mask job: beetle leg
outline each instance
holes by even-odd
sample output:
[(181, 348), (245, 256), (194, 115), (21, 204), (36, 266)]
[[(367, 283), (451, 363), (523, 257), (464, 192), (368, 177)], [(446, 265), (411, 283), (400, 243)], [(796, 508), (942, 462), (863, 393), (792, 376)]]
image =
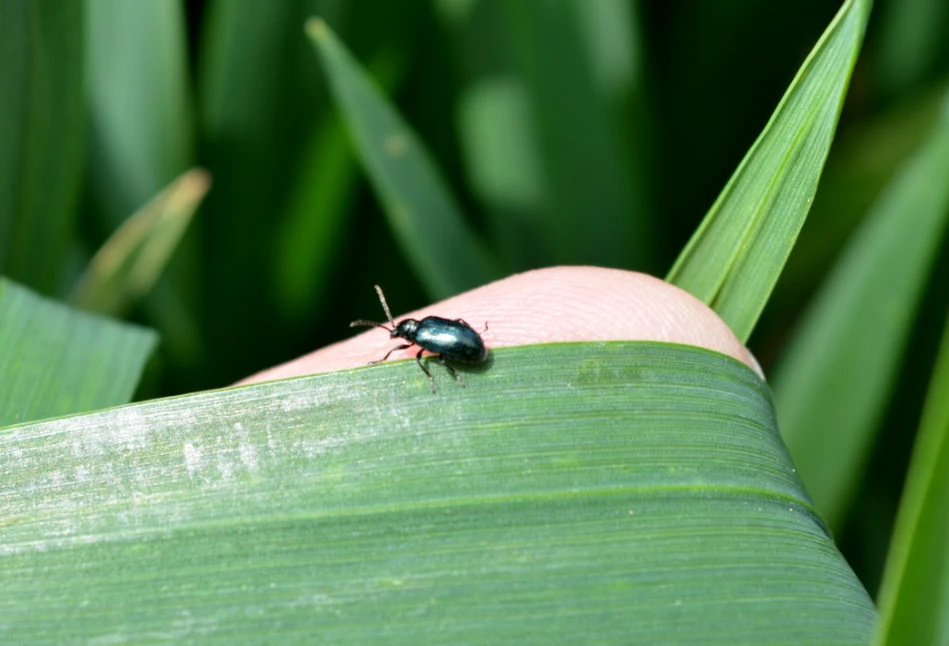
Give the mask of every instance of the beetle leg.
[[(473, 327), (469, 324), (463, 319), (459, 318), (460, 319), (455, 319), (456, 322), (461, 323), (470, 328), (471, 327)], [(486, 320), (484, 327), (484, 329), (478, 334), (483, 334), (489, 330), (488, 323)]]
[(445, 360), (444, 356), (439, 354), (437, 357), (438, 361), (445, 367), (462, 387), (465, 387), (466, 385), (463, 379), (459, 373)]
[(396, 351), (406, 349), (412, 346), (412, 344), (403, 344), (395, 347), (389, 350), (389, 351), (382, 359), (369, 362), (369, 365), (374, 365), (386, 361), (391, 354)]
[(422, 355), (425, 349), (420, 349), (416, 356), (416, 360), (419, 366), (429, 379), (432, 393), (435, 394), (436, 392), (436, 387), (434, 379), (432, 375), (426, 366), (422, 362)]

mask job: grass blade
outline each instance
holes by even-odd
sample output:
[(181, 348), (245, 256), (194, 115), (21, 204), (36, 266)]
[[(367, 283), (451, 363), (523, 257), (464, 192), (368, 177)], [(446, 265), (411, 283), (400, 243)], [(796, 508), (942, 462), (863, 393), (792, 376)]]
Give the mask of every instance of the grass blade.
[(123, 315), (133, 303), (146, 295), (158, 279), (178, 245), (199, 205), (210, 187), (210, 177), (204, 170), (194, 169), (183, 175), (129, 218), (122, 225), (100, 249), (90, 262), (85, 272), (78, 282), (72, 298), (73, 303), (79, 307), (113, 315)]
[(509, 267), (526, 267), (555, 264), (557, 257), (543, 225), (544, 202), (546, 193), (540, 153), (533, 132), (533, 122), (523, 84), (515, 78), (482, 79), (470, 85), (460, 98), (458, 121), (469, 182), (488, 212), (494, 238), (497, 242), (500, 255)]
[(808, 312), (773, 379), (782, 432), (817, 507), (834, 527), (843, 517), (888, 398), (919, 303), (949, 218), (949, 185), (944, 180), (949, 174), (949, 99), (947, 95), (939, 122), (927, 141), (881, 197), (853, 237), (837, 265)]
[(86, 83), (91, 130), (89, 173), (97, 205), (104, 217), (105, 231), (112, 231), (132, 212), (170, 183), (193, 163), (194, 120), (189, 93), (186, 26), (181, 3), (156, 1), (128, 2), (121, 0), (86, 0)]
[(942, 644), (949, 633), (949, 600), (945, 593), (949, 586), (949, 562), (946, 547), (949, 542), (949, 416), (949, 325), (947, 321), (902, 499), (879, 597), (880, 616), (874, 644)]
[[(561, 263), (591, 263), (612, 266), (646, 266), (650, 246), (646, 228), (642, 175), (633, 175), (623, 142), (625, 134), (619, 124), (617, 104), (631, 92), (634, 72), (618, 65), (609, 48), (622, 50), (619, 61), (634, 61), (632, 37), (625, 29), (632, 21), (624, 4), (612, 0), (591, 3), (561, 2), (530, 3), (499, 2), (515, 71), (526, 95), (544, 177), (545, 202), (544, 225), (537, 234), (548, 238), (555, 260)], [(597, 21), (609, 23), (611, 30), (596, 29)]]
[(940, 57), (944, 58), (946, 52), (945, 31), (949, 24), (949, 5), (941, 0), (904, 0), (897, 3), (884, 4), (880, 24), (881, 31), (878, 48), (877, 81), (882, 91), (889, 94), (910, 93), (918, 88), (927, 78), (939, 75)]
[(82, 27), (82, 3), (69, 0), (51, 0), (47, 2), (24, 2), (20, 0), (0, 0), (0, 272), (46, 293), (56, 292), (61, 286), (67, 250), (72, 239), (75, 208), (79, 197), (83, 148)]
[(0, 432), (0, 471), (8, 485), (0, 512), (0, 633), (7, 642), (26, 638), (142, 641), (152, 635), (211, 643), (244, 643), (261, 639), (347, 643), (536, 643), (701, 641), (705, 643), (867, 643), (874, 619), (873, 605), (811, 509), (779, 437), (767, 388), (747, 366), (715, 353), (676, 345), (614, 342), (508, 348), (495, 352), (490, 370), (468, 374), (467, 389), (446, 383), (434, 398), (413, 360), (152, 402)]
[[(246, 341), (274, 324), (273, 257), (276, 246), (274, 222), (285, 213), (300, 159), (320, 106), (316, 68), (309, 43), (299, 28), (305, 18), (303, 2), (259, 2), (255, 0), (215, 0), (208, 2), (199, 43), (198, 86), (202, 163), (213, 175), (215, 188), (206, 199), (196, 232), (201, 243), (199, 320), (202, 352), (198, 370), (188, 369), (191, 374), (201, 373), (200, 385), (227, 383), (274, 361), (271, 346)], [(348, 8), (353, 3), (322, 2)]]
[(364, 165), (386, 209), (392, 228), (419, 280), (433, 298), (442, 298), (471, 287), (489, 282), (498, 276), (498, 270), (466, 221), (440, 174), (414, 133), (374, 86), (365, 72), (352, 57), (325, 23), (314, 18), (307, 23), (307, 31), (314, 44)]
[(455, 63), (458, 85), (455, 118), (466, 182), (476, 198), (489, 230), (493, 245), (504, 267), (517, 268), (547, 266), (558, 263), (548, 228), (544, 226), (547, 192), (543, 162), (537, 139), (537, 130), (525, 84), (516, 74), (507, 48), (497, 46), (506, 40), (500, 4), (493, 0), (474, 3), (460, 3), (445, 0), (435, 3), (446, 42), (453, 44), (450, 60)]
[(329, 114), (325, 119), (312, 138), (304, 159), (287, 218), (283, 220), (278, 231), (273, 289), (281, 305), (297, 320), (320, 305), (322, 296), (333, 277), (345, 226), (345, 208), (357, 179), (357, 163), (340, 119), (336, 114)]
[(846, 242), (886, 187), (930, 135), (939, 115), (944, 92), (932, 91), (879, 114), (871, 120), (849, 130), (847, 137), (839, 141), (822, 176), (820, 188), (806, 225), (802, 231), (768, 306), (767, 316), (774, 320), (791, 320), (806, 306), (806, 300), (829, 273)]
[[(347, 209), (352, 200), (358, 174), (358, 163), (338, 110), (328, 110), (308, 144), (295, 185), (287, 216), (278, 227), (274, 291), (280, 304), (293, 320), (302, 320), (325, 304), (323, 298), (333, 282), (337, 280), (335, 263), (345, 240)], [(380, 56), (371, 68), (387, 90), (396, 87), (404, 75), (405, 66), (401, 59)]]
[[(0, 427), (20, 423), (114, 406), (130, 401), (147, 358), (155, 346), (156, 336), (150, 331), (69, 309), (58, 303), (39, 296), (5, 278), (0, 278)], [(12, 482), (8, 473), (3, 479), (5, 488)]]
[(862, 40), (871, 4), (869, 0), (847, 0), (813, 49), (759, 137), (737, 169), (666, 278), (712, 306), (743, 342), (747, 340), (769, 297), (808, 213), (833, 136), (842, 104)]

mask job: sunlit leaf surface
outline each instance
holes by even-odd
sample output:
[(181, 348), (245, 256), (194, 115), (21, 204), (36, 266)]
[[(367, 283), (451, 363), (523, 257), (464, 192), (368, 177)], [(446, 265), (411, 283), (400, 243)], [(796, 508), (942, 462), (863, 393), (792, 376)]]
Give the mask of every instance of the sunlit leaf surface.
[(716, 353), (675, 345), (613, 342), (511, 348), (495, 351), (488, 366), (467, 373), (464, 389), (436, 364), (437, 396), (412, 360), (342, 372), (155, 401), (96, 414), (9, 429), (0, 434), (0, 526), (0, 636), (7, 641), (141, 641), (155, 638), (232, 644), (265, 640), (334, 643), (581, 643), (866, 643), (874, 620), (874, 607), (809, 504), (776, 430), (768, 389), (748, 367)]

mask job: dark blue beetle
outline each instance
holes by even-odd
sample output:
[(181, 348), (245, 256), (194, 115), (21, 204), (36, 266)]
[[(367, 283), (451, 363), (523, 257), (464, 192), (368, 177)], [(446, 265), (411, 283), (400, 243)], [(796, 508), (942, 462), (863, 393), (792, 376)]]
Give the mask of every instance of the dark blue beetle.
[(372, 321), (358, 320), (350, 323), (350, 327), (365, 326), (382, 328), (389, 332), (391, 338), (402, 338), (409, 343), (394, 347), (381, 359), (369, 363), (374, 364), (385, 361), (393, 352), (409, 348), (413, 345), (421, 347), (416, 356), (416, 362), (429, 379), (433, 395), (436, 391), (434, 378), (428, 369), (422, 362), (422, 355), (426, 350), (435, 354), (438, 361), (446, 367), (459, 384), (465, 386), (463, 379), (445, 359), (469, 363), (479, 363), (485, 360), (487, 353), (483, 340), (477, 332), (462, 319), (452, 320), (434, 316), (426, 317), (422, 320), (406, 319), (396, 324), (392, 316), (381, 288), (377, 284), (375, 288), (390, 326)]

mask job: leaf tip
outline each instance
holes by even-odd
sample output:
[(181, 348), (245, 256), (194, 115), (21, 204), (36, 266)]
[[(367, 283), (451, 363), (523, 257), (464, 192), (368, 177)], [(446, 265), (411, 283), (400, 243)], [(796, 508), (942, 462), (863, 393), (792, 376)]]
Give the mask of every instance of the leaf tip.
[(322, 41), (326, 36), (328, 31), (328, 27), (323, 19), (318, 17), (310, 17), (305, 24), (305, 31), (311, 39), (317, 42)]

